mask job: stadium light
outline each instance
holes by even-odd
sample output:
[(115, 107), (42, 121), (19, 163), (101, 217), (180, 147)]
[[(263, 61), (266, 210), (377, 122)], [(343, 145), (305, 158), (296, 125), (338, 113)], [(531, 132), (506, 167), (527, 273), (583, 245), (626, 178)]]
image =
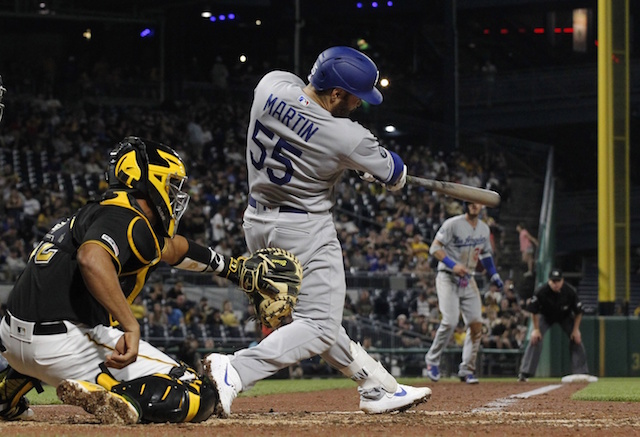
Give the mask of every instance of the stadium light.
[(144, 28), (140, 33), (140, 37), (143, 38), (149, 37), (153, 37), (155, 33), (154, 29), (148, 28)]

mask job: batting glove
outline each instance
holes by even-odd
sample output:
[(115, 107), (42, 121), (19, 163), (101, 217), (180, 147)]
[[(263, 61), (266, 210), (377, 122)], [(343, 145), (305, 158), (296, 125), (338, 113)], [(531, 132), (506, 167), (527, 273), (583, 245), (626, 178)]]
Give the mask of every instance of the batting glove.
[(503, 282), (501, 279), (500, 275), (498, 273), (494, 273), (496, 274), (492, 275), (491, 280), (498, 288), (501, 292), (503, 290), (504, 286)]
[(361, 179), (367, 182), (376, 182), (376, 178), (370, 173), (368, 172), (356, 171), (356, 172)]

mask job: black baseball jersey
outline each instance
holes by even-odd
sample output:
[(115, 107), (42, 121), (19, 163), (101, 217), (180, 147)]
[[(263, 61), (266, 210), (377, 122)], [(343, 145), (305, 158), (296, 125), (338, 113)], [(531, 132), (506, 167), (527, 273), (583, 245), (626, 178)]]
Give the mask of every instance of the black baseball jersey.
[(160, 260), (165, 241), (154, 229), (132, 198), (124, 190), (108, 194), (101, 202), (91, 202), (79, 209), (75, 215), (56, 224), (33, 251), (27, 265), (10, 294), (7, 304), (10, 313), (23, 320), (39, 322), (67, 320), (92, 326), (114, 324), (106, 310), (91, 294), (85, 284), (76, 259), (77, 249), (84, 244), (99, 244), (111, 254), (124, 293), (130, 304), (139, 293), (152, 269)]
[(535, 314), (543, 314), (549, 324), (560, 322), (566, 318), (583, 313), (582, 304), (574, 287), (565, 281), (559, 292), (554, 292), (547, 283), (538, 288), (535, 292), (527, 308), (527, 310)]

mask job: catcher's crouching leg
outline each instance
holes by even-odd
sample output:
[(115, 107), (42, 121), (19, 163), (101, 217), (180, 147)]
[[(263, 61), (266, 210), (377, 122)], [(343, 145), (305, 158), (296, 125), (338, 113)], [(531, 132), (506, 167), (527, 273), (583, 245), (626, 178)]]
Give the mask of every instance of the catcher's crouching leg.
[(97, 381), (100, 385), (137, 403), (140, 408), (140, 422), (170, 423), (185, 422), (200, 422), (206, 420), (213, 414), (218, 398), (218, 392), (212, 384), (205, 380), (197, 379), (186, 381), (178, 379), (183, 368), (176, 368), (177, 372), (170, 372), (170, 374), (155, 374), (124, 382), (120, 382), (114, 379), (107, 373), (100, 374)]
[(21, 420), (30, 419), (34, 414), (30, 407), (29, 401), (24, 395), (35, 387), (40, 394), (43, 390), (40, 383), (37, 379), (21, 374), (8, 366), (7, 368), (0, 373), (0, 420)]

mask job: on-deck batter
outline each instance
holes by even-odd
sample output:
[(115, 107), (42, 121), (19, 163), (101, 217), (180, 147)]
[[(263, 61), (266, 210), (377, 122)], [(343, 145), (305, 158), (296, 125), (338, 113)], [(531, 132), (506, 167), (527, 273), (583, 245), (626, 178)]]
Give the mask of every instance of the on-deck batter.
[(265, 75), (255, 88), (248, 132), (247, 159), (250, 199), (244, 217), (244, 231), (249, 250), (277, 245), (295, 254), (303, 265), (304, 277), (292, 323), (276, 330), (255, 347), (239, 351), (231, 357), (214, 353), (205, 359), (205, 367), (218, 386), (223, 416), (229, 414), (232, 401), (240, 391), (292, 364), (318, 354), (328, 363), (359, 384), (361, 409), (368, 413), (381, 413), (406, 409), (431, 397), (431, 389), (402, 386), (358, 344), (351, 340), (341, 324), (346, 287), (341, 248), (330, 209), (334, 206), (334, 188), (345, 170), (351, 169), (372, 175), (391, 190), (400, 190), (406, 181), (406, 166), (398, 155), (382, 147), (371, 131), (346, 117), (365, 100), (372, 104), (382, 103), (382, 94), (375, 88), (379, 73), (373, 61), (359, 51), (346, 47), (333, 47), (320, 54), (313, 67), (307, 85), (298, 77), (288, 72), (274, 71)]
[(475, 373), (475, 364), (482, 332), (481, 315), (481, 297), (475, 280), (472, 274), (480, 260), (492, 280), (502, 291), (503, 283), (494, 265), (490, 240), (490, 230), (487, 224), (477, 218), (483, 206), (476, 203), (468, 203), (464, 214), (458, 215), (445, 220), (436, 235), (430, 248), (430, 253), (439, 260), (437, 268), (436, 285), (439, 309), (442, 315), (442, 319), (433, 342), (425, 358), (427, 366), (427, 376), (434, 381), (440, 380), (440, 362), (443, 351), (448, 344), (462, 313), (463, 321), (468, 328), (464, 343), (458, 375), (462, 381), (472, 384), (478, 383)]

